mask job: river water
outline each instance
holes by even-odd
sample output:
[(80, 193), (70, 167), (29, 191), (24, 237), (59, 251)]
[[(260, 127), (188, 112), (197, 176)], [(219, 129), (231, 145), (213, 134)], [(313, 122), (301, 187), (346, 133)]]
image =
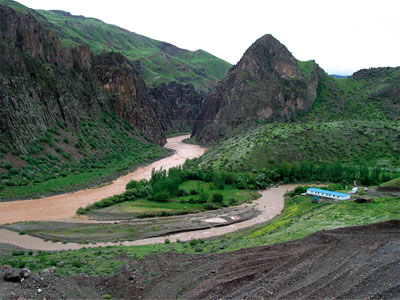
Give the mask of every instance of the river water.
[[(188, 144), (181, 142), (190, 135), (169, 138), (165, 147), (175, 150), (175, 154), (138, 169), (117, 179), (110, 184), (96, 188), (83, 190), (71, 193), (37, 199), (6, 202), (0, 202), (0, 224), (10, 223), (22, 221), (88, 221), (75, 215), (77, 209), (110, 196), (124, 192), (126, 184), (133, 179), (137, 180), (150, 178), (152, 169), (166, 169), (183, 164), (185, 160), (201, 156), (208, 149), (195, 145)], [(273, 188), (261, 192), (263, 196), (249, 204), (242, 204), (246, 206), (252, 205), (261, 213), (253, 219), (230, 225), (174, 234), (167, 236), (150, 238), (141, 240), (112, 243), (85, 244), (71, 243), (64, 244), (59, 242), (55, 243), (26, 235), (20, 235), (16, 232), (0, 228), (0, 243), (9, 243), (26, 249), (45, 250), (64, 250), (119, 245), (129, 246), (162, 243), (168, 238), (172, 243), (178, 240), (185, 241), (201, 238), (207, 238), (221, 235), (266, 222), (279, 214), (284, 206), (284, 194), (289, 190), (293, 189), (298, 185), (287, 185), (277, 188)]]
[(0, 202), (0, 225), (22, 221), (69, 221), (78, 218), (75, 213), (79, 207), (84, 207), (105, 198), (124, 192), (126, 184), (131, 180), (150, 179), (152, 169), (168, 169), (183, 164), (186, 159), (191, 159), (201, 156), (207, 149), (199, 146), (183, 143), (182, 141), (190, 137), (190, 134), (176, 137), (168, 138), (165, 147), (176, 151), (173, 155), (138, 169), (113, 181), (111, 184), (99, 187), (82, 190), (76, 192), (37, 199), (5, 202)]

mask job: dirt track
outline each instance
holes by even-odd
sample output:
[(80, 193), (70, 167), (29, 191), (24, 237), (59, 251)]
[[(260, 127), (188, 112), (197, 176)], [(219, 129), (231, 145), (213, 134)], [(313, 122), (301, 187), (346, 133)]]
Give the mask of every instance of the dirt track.
[(80, 207), (84, 207), (107, 197), (124, 192), (126, 184), (133, 179), (137, 180), (150, 178), (151, 172), (153, 168), (157, 170), (161, 168), (166, 169), (183, 164), (185, 160), (200, 156), (207, 150), (199, 146), (183, 143), (183, 140), (190, 137), (190, 135), (185, 135), (168, 139), (165, 147), (177, 151), (171, 156), (157, 161), (149, 165), (145, 166), (117, 179), (110, 184), (97, 188), (87, 189), (72, 193), (53, 196), (39, 199), (5, 202), (0, 202), (0, 225), (22, 221), (48, 221), (53, 220), (66, 221), (75, 217), (76, 210)]
[(143, 261), (132, 260), (121, 254), (116, 257), (126, 263), (116, 276), (107, 277), (73, 276), (62, 278), (48, 274), (35, 275), (21, 283), (12, 283), (0, 282), (0, 299), (17, 299), (22, 296), (35, 298), (35, 293), (39, 287), (42, 291), (38, 298), (54, 299), (67, 298), (80, 293), (91, 299), (100, 299), (107, 293), (114, 299), (263, 299), (400, 299), (400, 285), (398, 278), (400, 271), (400, 220), (357, 227), (352, 227), (320, 232), (296, 241), (274, 245), (245, 249), (231, 253), (190, 255), (174, 253), (159, 254), (146, 257)]

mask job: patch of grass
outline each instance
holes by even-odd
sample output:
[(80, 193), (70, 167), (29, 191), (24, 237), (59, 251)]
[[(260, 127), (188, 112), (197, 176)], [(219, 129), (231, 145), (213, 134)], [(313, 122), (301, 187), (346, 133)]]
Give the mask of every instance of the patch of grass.
[(384, 183), (379, 186), (380, 188), (395, 189), (399, 189), (400, 191), (400, 177), (399, 177)]

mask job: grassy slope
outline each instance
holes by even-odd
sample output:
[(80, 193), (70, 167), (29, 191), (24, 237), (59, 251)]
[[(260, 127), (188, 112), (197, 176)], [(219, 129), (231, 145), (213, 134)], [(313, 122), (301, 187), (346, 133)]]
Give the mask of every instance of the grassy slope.
[[(399, 154), (400, 148), (400, 122), (398, 118), (398, 104), (396, 99), (392, 94), (392, 88), (400, 85), (400, 69), (393, 69), (380, 76), (373, 76), (361, 79), (325, 77), (318, 89), (317, 99), (309, 112), (302, 115), (293, 123), (275, 123), (260, 125), (255, 123), (252, 128), (224, 141), (218, 146), (208, 151), (202, 158), (202, 164), (231, 169), (247, 170), (263, 168), (282, 161), (334, 161), (346, 163), (356, 163), (385, 166), (400, 166)], [(298, 62), (300, 68), (305, 74), (312, 66), (312, 62)]]
[(176, 81), (184, 83), (190, 83), (200, 90), (207, 90), (222, 77), (231, 66), (230, 64), (202, 50), (190, 51), (178, 48), (172, 45), (145, 37), (113, 25), (107, 24), (100, 20), (93, 18), (86, 18), (82, 16), (73, 16), (66, 12), (60, 11), (31, 10), (15, 2), (8, 0), (0, 0), (0, 4), (5, 4), (11, 6), (20, 11), (29, 11), (46, 27), (56, 32), (59, 36), (63, 45), (67, 47), (75, 46), (81, 44), (88, 44), (95, 53), (99, 53), (103, 51), (115, 51), (124, 54), (128, 59), (135, 60), (139, 60), (143, 64), (145, 81), (150, 86), (155, 86), (167, 82)]
[(386, 166), (400, 166), (399, 154), (400, 142), (398, 138), (400, 131), (400, 122), (346, 121), (340, 122), (302, 123), (274, 123), (263, 125), (221, 143), (221, 145), (208, 151), (201, 159), (202, 163), (230, 169), (248, 170), (264, 168), (283, 161), (333, 161), (347, 163), (356, 163)]
[(0, 157), (7, 156), (7, 160), (13, 164), (0, 163), (0, 199), (36, 197), (46, 194), (59, 193), (79, 189), (87, 186), (96, 185), (109, 180), (142, 163), (167, 155), (167, 151), (163, 148), (148, 142), (142, 136), (137, 136), (128, 124), (113, 115), (105, 114), (102, 118), (90, 119), (83, 126), (81, 134), (74, 134), (68, 130), (64, 130), (62, 125), (47, 132), (46, 135), (37, 140), (28, 155), (14, 153), (0, 153)]
[(380, 185), (381, 188), (393, 189), (397, 189), (400, 190), (400, 178), (396, 178), (392, 180), (391, 180)]

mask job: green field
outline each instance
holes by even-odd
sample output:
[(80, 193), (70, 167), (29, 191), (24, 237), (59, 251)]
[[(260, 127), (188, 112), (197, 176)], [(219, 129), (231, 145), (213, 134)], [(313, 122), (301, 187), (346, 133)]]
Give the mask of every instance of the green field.
[[(185, 191), (183, 195), (177, 196), (173, 196), (164, 201), (158, 201), (153, 199), (137, 198), (133, 200), (123, 201), (114, 205), (113, 202), (103, 208), (96, 207), (96, 203), (86, 208), (84, 213), (95, 214), (110, 213), (117, 219), (118, 214), (131, 214), (140, 218), (173, 215), (179, 215), (183, 214), (203, 211), (233, 205), (237, 205), (257, 199), (260, 195), (256, 190), (240, 190), (232, 186), (227, 185), (222, 189), (215, 188), (212, 183), (196, 180), (189, 180), (180, 184), (179, 188)], [(214, 202), (212, 196), (215, 194), (219, 194), (223, 197), (221, 202)], [(106, 199), (101, 201), (108, 201)]]

